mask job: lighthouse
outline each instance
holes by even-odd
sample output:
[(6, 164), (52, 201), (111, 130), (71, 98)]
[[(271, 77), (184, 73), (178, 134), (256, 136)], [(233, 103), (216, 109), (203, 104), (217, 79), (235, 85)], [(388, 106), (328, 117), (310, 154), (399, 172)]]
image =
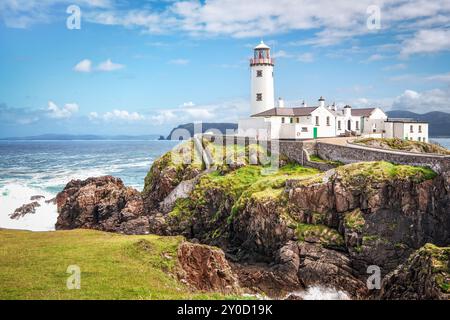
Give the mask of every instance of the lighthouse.
[(250, 59), (251, 79), (251, 113), (256, 114), (274, 108), (275, 104), (274, 93), (274, 61), (271, 57), (270, 52), (270, 47), (266, 45), (262, 40), (259, 45), (254, 48), (254, 57)]

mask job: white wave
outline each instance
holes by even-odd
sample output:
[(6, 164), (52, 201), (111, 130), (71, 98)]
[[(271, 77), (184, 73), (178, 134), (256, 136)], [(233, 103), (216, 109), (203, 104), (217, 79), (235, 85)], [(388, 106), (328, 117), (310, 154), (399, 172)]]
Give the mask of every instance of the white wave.
[(349, 296), (346, 292), (332, 288), (325, 287), (321, 286), (310, 286), (305, 291), (293, 292), (296, 295), (300, 296), (304, 300), (350, 300)]
[[(48, 231), (55, 230), (55, 225), (57, 217), (57, 212), (56, 205), (52, 203), (45, 203), (45, 200), (49, 200), (55, 197), (56, 195), (37, 188), (34, 188), (15, 183), (10, 183), (0, 188), (0, 228), (17, 229), (35, 231)], [(41, 195), (46, 198), (38, 200), (40, 207), (37, 207), (35, 214), (28, 214), (21, 218), (17, 219), (11, 219), (10, 216), (15, 210), (25, 204), (32, 202), (31, 197), (37, 195)]]

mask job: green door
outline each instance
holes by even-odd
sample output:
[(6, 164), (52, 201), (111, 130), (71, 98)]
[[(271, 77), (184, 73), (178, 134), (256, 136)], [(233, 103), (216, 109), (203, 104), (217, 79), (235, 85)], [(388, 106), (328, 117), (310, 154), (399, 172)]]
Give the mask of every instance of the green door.
[(319, 128), (315, 127), (313, 129), (313, 136), (315, 140), (318, 136), (318, 130), (317, 129)]

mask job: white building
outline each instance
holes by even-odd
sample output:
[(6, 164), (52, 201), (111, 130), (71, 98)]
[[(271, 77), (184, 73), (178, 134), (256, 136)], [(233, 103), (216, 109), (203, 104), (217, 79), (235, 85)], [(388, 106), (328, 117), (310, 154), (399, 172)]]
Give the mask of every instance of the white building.
[(428, 123), (424, 122), (417, 121), (412, 119), (389, 119), (384, 123), (385, 131), (385, 137), (396, 137), (401, 138), (407, 140), (412, 140), (417, 141), (428, 142)]
[(256, 114), (262, 112), (275, 106), (274, 103), (274, 62), (270, 54), (270, 49), (262, 40), (259, 45), (254, 48), (254, 57), (250, 59), (251, 77), (251, 110), (252, 114)]
[(335, 104), (326, 106), (324, 97), (320, 97), (317, 106), (308, 107), (304, 101), (301, 106), (291, 108), (285, 107), (284, 102), (280, 97), (278, 106), (274, 106), (274, 61), (271, 57), (269, 47), (262, 41), (254, 50), (254, 57), (250, 59), (251, 79), (251, 110), (252, 114), (250, 118), (239, 120), (238, 129), (238, 135), (256, 138), (261, 140), (280, 139), (312, 139), (325, 137), (350, 136), (376, 137), (410, 139), (418, 141), (428, 141), (428, 124), (408, 119), (388, 119), (387, 115), (378, 107), (371, 108), (355, 109), (348, 105), (339, 110)]

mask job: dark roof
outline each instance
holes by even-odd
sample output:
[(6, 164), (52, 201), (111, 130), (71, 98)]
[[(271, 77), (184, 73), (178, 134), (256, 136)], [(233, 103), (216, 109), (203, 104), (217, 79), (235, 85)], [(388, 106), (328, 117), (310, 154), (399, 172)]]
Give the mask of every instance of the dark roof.
[(352, 109), (351, 114), (352, 112), (352, 116), (369, 117), (376, 108), (362, 108), (360, 109)]
[(252, 117), (257, 117), (278, 116), (306, 116), (311, 114), (317, 107), (298, 107), (294, 108), (273, 108), (257, 114), (252, 115)]
[(428, 123), (428, 122), (410, 118), (389, 118), (385, 121), (387, 122), (400, 123), (424, 123), (424, 124)]

